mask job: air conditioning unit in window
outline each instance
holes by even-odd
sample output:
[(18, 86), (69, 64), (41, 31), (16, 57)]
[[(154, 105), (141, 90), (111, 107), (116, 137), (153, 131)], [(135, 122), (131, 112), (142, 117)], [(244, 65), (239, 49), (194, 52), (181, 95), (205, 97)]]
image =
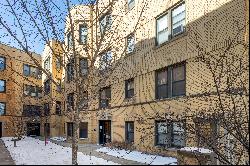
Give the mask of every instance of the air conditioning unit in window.
[(173, 29), (173, 36), (175, 36), (183, 32), (184, 30), (184, 26), (182, 25), (179, 26)]

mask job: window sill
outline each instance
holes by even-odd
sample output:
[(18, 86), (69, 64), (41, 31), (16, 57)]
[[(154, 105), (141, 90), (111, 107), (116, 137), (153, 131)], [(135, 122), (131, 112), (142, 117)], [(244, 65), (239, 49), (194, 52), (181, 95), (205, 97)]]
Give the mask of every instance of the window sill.
[(184, 32), (179, 34), (173, 37), (169, 40), (159, 45), (154, 45), (156, 46), (152, 49), (155, 50), (162, 47), (167, 45), (177, 40), (186, 36), (187, 36), (188, 32), (187, 34), (187, 31)]
[(186, 97), (186, 95), (182, 95), (178, 96), (175, 96), (164, 98), (159, 99), (155, 99), (155, 101), (159, 101), (172, 100), (176, 100), (177, 99)]

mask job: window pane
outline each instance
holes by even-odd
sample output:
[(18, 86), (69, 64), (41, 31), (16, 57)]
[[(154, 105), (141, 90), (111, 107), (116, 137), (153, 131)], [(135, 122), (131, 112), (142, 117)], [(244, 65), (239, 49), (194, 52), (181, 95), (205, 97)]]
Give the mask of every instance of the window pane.
[(172, 29), (173, 27), (172, 31), (174, 37), (176, 35), (183, 32), (184, 31), (185, 21), (185, 4), (183, 4), (181, 5), (172, 11)]
[(36, 87), (32, 86), (30, 86), (30, 88), (31, 96), (34, 97), (36, 96)]
[(168, 22), (167, 15), (166, 15), (161, 18), (157, 20), (157, 43), (160, 44), (166, 42), (164, 41), (168, 41)]
[(157, 98), (159, 99), (163, 98), (167, 98), (168, 97), (167, 94), (168, 94), (167, 91), (167, 85), (160, 85), (162, 86), (158, 86), (157, 89)]
[(5, 58), (1, 57), (0, 58), (0, 71), (4, 70), (5, 68)]
[(128, 8), (129, 10), (133, 8), (135, 4), (135, 0), (128, 0)]
[(4, 80), (0, 80), (0, 92), (5, 92), (6, 84), (5, 86), (6, 82)]
[(185, 95), (185, 81), (182, 81), (178, 82), (172, 83), (172, 95), (175, 96)]
[(134, 51), (135, 45), (135, 40), (134, 35), (130, 35), (127, 39), (127, 53), (130, 53)]
[(83, 58), (84, 59), (80, 59), (80, 71), (82, 76), (86, 76), (88, 72), (88, 63), (87, 59)]
[(126, 142), (130, 143), (134, 142), (134, 123), (132, 122), (126, 122), (125, 126), (126, 126), (125, 132), (126, 132), (125, 136), (126, 134)]
[(50, 70), (50, 57), (49, 57), (45, 60), (44, 64), (44, 68), (47, 70)]
[(172, 144), (174, 146), (180, 147), (184, 147), (185, 145), (185, 140), (184, 133), (176, 135), (173, 135), (173, 139)]
[(80, 43), (86, 44), (87, 42), (87, 27), (82, 25), (80, 27), (80, 33), (79, 31), (80, 35)]
[(88, 123), (86, 122), (81, 122), (79, 128), (79, 138), (88, 138)]
[(178, 81), (186, 79), (185, 78), (185, 66), (183, 65), (175, 67), (174, 67), (172, 71), (173, 75), (173, 81)]
[(167, 70), (163, 70), (165, 71), (161, 71), (157, 73), (157, 83), (158, 85), (162, 85), (167, 84)]
[(30, 74), (30, 67), (28, 65), (24, 65), (23, 68), (23, 73), (25, 76), (29, 76)]
[(6, 104), (4, 103), (0, 103), (0, 116), (5, 114)]

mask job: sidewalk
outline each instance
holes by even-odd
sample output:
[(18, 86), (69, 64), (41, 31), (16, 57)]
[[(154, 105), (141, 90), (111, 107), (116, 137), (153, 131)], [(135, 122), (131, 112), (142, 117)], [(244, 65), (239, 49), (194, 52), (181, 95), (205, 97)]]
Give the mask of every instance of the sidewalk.
[(11, 156), (10, 155), (9, 151), (7, 149), (4, 144), (2, 140), (0, 138), (0, 165), (15, 165), (15, 163)]
[[(78, 149), (78, 151), (83, 153), (84, 154), (97, 157), (102, 158), (106, 160), (110, 161), (123, 165), (145, 165), (145, 164), (134, 161), (124, 159), (120, 158), (105, 154), (105, 153), (98, 152), (94, 151), (96, 150), (103, 147), (104, 146), (93, 144), (79, 144)], [(56, 144), (66, 147), (71, 147), (71, 143), (65, 142), (60, 142), (52, 140), (48, 140)], [(41, 137), (38, 138), (41, 140), (43, 140), (43, 138)]]

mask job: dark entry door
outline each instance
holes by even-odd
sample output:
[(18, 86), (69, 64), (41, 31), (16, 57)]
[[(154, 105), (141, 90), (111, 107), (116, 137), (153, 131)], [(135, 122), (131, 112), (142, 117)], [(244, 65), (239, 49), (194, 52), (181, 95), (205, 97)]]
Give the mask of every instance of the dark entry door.
[(27, 123), (27, 136), (40, 136), (40, 123)]
[(111, 122), (110, 120), (106, 120), (104, 121), (99, 121), (99, 142), (100, 144), (104, 144), (110, 142), (111, 142)]
[(2, 122), (0, 122), (0, 139), (2, 136)]

